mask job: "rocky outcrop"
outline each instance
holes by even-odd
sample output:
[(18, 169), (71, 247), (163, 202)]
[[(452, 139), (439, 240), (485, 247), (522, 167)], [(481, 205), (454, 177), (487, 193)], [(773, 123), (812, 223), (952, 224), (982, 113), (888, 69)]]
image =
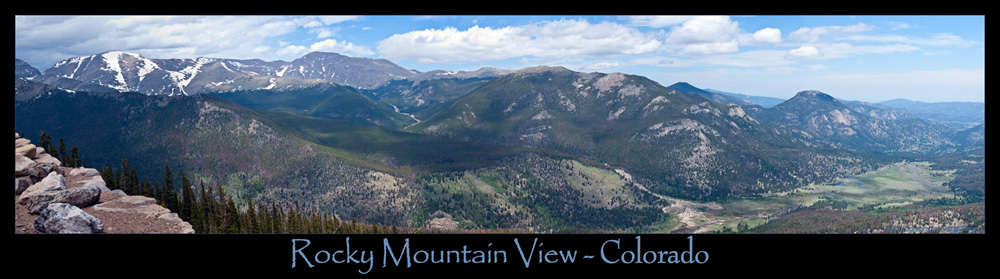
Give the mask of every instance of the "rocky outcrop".
[(195, 233), (191, 225), (182, 220), (168, 209), (158, 205), (154, 199), (142, 196), (130, 196), (119, 190), (110, 190), (97, 170), (90, 168), (75, 168), (63, 167), (59, 160), (46, 153), (43, 148), (32, 145), (30, 141), (15, 134), (15, 233)]
[(76, 206), (65, 203), (52, 203), (40, 212), (40, 216), (34, 221), (34, 226), (39, 232), (46, 233), (98, 233), (103, 232), (105, 224)]

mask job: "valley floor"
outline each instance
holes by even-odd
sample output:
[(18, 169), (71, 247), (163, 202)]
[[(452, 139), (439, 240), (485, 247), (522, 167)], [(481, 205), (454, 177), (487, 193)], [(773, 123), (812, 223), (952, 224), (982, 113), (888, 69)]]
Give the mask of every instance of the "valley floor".
[[(879, 170), (853, 177), (841, 179), (837, 184), (811, 184), (788, 191), (767, 194), (760, 197), (736, 198), (715, 202), (695, 202), (654, 194), (661, 199), (667, 201), (670, 205), (662, 208), (663, 212), (671, 215), (671, 220), (651, 227), (649, 232), (660, 233), (694, 233), (737, 232), (742, 224), (744, 230), (756, 227), (781, 217), (800, 208), (820, 205), (837, 210), (882, 209), (897, 208), (925, 201), (943, 199), (952, 199), (956, 197), (944, 184), (954, 179), (954, 171), (931, 170), (929, 162), (902, 162), (883, 167)], [(624, 171), (615, 170), (626, 179), (631, 178)], [(648, 192), (646, 188), (641, 185), (636, 184), (639, 189)]]

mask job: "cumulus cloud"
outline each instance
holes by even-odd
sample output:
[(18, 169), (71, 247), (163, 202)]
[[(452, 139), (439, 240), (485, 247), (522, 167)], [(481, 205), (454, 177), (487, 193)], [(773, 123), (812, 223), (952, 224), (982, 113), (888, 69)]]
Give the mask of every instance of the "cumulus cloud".
[(781, 32), (779, 29), (773, 28), (765, 28), (755, 32), (752, 36), (753, 42), (758, 43), (772, 45), (780, 45), (782, 41)]
[(738, 51), (738, 42), (737, 38), (740, 33), (739, 23), (732, 21), (729, 17), (723, 16), (696, 16), (688, 19), (682, 24), (671, 29), (666, 38), (667, 44), (675, 49), (679, 49), (678, 54), (685, 55), (701, 55), (731, 53)]
[(559, 20), (519, 26), (511, 26), (499, 28), (474, 26), (464, 30), (451, 27), (440, 29), (425, 29), (394, 35), (378, 43), (377, 49), (386, 59), (414, 59), (420, 63), (475, 62), (505, 59), (528, 56), (554, 58), (577, 56), (585, 56), (641, 54), (656, 51), (662, 43), (653, 36), (645, 34), (627, 26), (607, 22), (592, 24), (585, 20)]
[(785, 57), (786, 59), (793, 60), (800, 60), (815, 59), (824, 55), (816, 48), (812, 46), (803, 46), (796, 49), (790, 50)]

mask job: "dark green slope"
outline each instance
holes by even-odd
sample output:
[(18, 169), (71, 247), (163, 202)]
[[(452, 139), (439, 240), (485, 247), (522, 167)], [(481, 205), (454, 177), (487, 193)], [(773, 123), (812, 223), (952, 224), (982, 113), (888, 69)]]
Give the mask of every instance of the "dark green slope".
[(364, 91), (366, 94), (381, 102), (395, 106), (401, 112), (411, 114), (418, 119), (423, 119), (446, 108), (457, 99), (467, 94), (491, 80), (493, 78), (448, 78), (446, 79), (433, 79), (416, 81), (408, 80), (396, 80), (376, 89)]
[(569, 156), (546, 150), (534, 150), (527, 148), (505, 146), (487, 143), (463, 141), (420, 134), (391, 130), (379, 127), (351, 124), (339, 120), (300, 116), (285, 112), (261, 112), (267, 119), (270, 126), (289, 131), (297, 137), (331, 148), (332, 153), (376, 169), (393, 172), (402, 172), (413, 171), (420, 172), (457, 171), (497, 165), (505, 157), (522, 153), (534, 153), (545, 154), (559, 158), (569, 158)]
[(374, 125), (393, 129), (401, 128), (416, 122), (408, 116), (398, 113), (390, 106), (383, 103), (377, 102), (349, 87), (325, 83), (305, 88), (286, 90), (245, 90), (214, 94), (220, 97), (239, 104), (248, 108), (261, 111), (282, 111), (307, 116), (341, 120), (349, 123), (365, 125)]

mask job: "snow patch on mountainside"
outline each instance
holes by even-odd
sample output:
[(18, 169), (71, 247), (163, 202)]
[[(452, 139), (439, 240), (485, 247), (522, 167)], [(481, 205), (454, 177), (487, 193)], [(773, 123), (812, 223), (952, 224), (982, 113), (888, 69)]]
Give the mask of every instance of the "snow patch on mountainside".
[(115, 76), (115, 80), (119, 83), (116, 85), (107, 85), (117, 90), (127, 90), (127, 84), (124, 78), (120, 64), (120, 57), (126, 53), (120, 52), (107, 52), (102, 55), (107, 67), (101, 70), (111, 71)]

